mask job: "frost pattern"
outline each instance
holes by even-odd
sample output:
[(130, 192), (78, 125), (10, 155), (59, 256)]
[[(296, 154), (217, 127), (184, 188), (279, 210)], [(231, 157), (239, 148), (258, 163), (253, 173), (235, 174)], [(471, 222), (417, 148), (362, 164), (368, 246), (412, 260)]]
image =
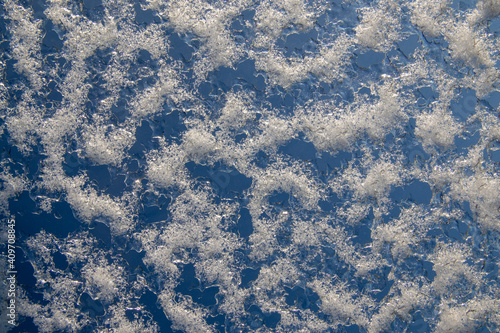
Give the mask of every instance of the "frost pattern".
[[(500, 2), (496, 0), (467, 1), (431, 0), (326, 1), (180, 0), (25, 1), (7, 0), (2, 2), (0, 70), (0, 133), (3, 147), (0, 168), (0, 214), (17, 219), (20, 263), (25, 271), (18, 295), (19, 322), (44, 332), (407, 332), (492, 332), (500, 330), (499, 303), (500, 162), (499, 71)], [(6, 224), (2, 224), (2, 244), (6, 244)], [(0, 264), (6, 268), (6, 256), (1, 256)]]

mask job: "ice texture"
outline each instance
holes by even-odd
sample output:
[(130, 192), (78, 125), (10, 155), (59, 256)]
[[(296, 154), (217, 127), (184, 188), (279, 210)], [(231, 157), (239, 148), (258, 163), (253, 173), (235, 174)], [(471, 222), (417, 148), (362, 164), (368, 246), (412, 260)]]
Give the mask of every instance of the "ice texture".
[[(16, 329), (0, 320), (0, 332), (499, 332), (500, 328), (500, 185), (499, 32), (500, 0), (332, 0), (190, 0), (42, 0), (38, 1), (4, 0), (0, 6), (0, 144), (1, 278), (5, 280), (8, 217), (16, 220), (18, 285)], [(7, 284), (1, 283), (0, 294), (7, 295)], [(0, 317), (6, 317), (6, 304), (1, 305)]]

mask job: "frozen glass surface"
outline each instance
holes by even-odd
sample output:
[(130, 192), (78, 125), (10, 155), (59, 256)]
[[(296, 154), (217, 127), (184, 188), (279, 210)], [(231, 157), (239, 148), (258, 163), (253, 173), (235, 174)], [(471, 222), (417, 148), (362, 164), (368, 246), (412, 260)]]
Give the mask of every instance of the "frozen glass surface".
[[(1, 251), (0, 264), (1, 332), (482, 332), (499, 332), (500, 141), (499, 92), (500, 1), (496, 0), (378, 0), (182, 1), (144, 0), (2, 0), (0, 8), (0, 179)], [(15, 311), (7, 307), (14, 299)]]

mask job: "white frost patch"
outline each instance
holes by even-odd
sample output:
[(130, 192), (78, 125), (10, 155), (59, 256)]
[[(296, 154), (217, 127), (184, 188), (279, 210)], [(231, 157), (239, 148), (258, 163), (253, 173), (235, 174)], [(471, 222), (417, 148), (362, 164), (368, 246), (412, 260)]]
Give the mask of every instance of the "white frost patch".
[(320, 319), (309, 309), (307, 309), (300, 311), (281, 311), (281, 319), (279, 323), (278, 331), (289, 332), (293, 331), (298, 332), (304, 333), (311, 332), (327, 332), (330, 327), (330, 324)]
[(17, 60), (15, 67), (17, 71), (27, 77), (32, 87), (37, 90), (43, 87), (44, 81), (41, 75), (42, 62), (41, 51), (42, 29), (42, 20), (34, 20), (32, 8), (27, 9), (14, 0), (6, 0), (3, 5), (6, 12), (6, 18), (10, 20), (9, 30), (11, 34), (10, 41), (12, 48), (11, 55), (13, 59)]
[(185, 297), (181, 297), (168, 290), (164, 290), (159, 296), (159, 301), (166, 315), (173, 323), (172, 328), (178, 330), (188, 333), (209, 332), (215, 332), (214, 328), (213, 328), (207, 324), (204, 318), (207, 314), (205, 309), (195, 306), (191, 300)]
[(160, 61), (161, 68), (156, 74), (158, 78), (157, 82), (152, 86), (139, 93), (132, 101), (130, 106), (134, 117), (139, 119), (162, 112), (162, 108), (166, 102), (170, 101), (177, 104), (189, 98), (189, 94), (183, 89), (178, 73), (175, 68), (166, 64), (162, 61)]
[(449, 7), (453, 1), (449, 0), (439, 0), (435, 1), (421, 0), (415, 0), (410, 3), (410, 8), (412, 9), (411, 18), (412, 23), (416, 25), (427, 35), (431, 37), (439, 36), (442, 32), (443, 23), (447, 22), (448, 18), (446, 14), (450, 9)]
[(163, 141), (159, 141), (162, 147), (160, 151), (150, 153), (147, 158), (147, 178), (157, 186), (167, 188), (176, 184), (185, 182), (187, 175), (184, 169), (185, 160), (185, 153), (177, 144), (167, 145)]
[(27, 91), (23, 96), (22, 100), (17, 104), (15, 109), (8, 112), (8, 115), (5, 120), (5, 124), (9, 133), (11, 138), (22, 153), (25, 154), (29, 153), (36, 142), (37, 134), (43, 121), (42, 118), (45, 111), (43, 108), (35, 106), (34, 98)]
[(235, 215), (236, 206), (228, 203), (215, 204), (212, 199), (212, 193), (207, 189), (201, 189), (197, 190), (186, 187), (170, 206), (171, 219), (166, 226), (162, 226), (161, 230), (145, 230), (137, 236), (147, 251), (143, 262), (154, 267), (169, 281), (178, 277), (179, 271), (176, 264), (185, 261), (191, 250), (196, 249), (198, 259), (196, 268), (200, 270), (202, 279), (211, 283), (217, 280), (225, 287), (229, 287), (232, 281), (230, 269), (231, 255), (241, 244), (234, 233), (222, 231), (227, 227), (226, 223)]
[(293, 229), (292, 240), (294, 244), (299, 247), (302, 246), (309, 246), (313, 247), (322, 244), (323, 238), (325, 238), (324, 230), (326, 227), (324, 221), (306, 220), (301, 219), (293, 215)]
[(192, 128), (185, 132), (183, 137), (182, 146), (183, 150), (188, 158), (197, 162), (199, 162), (207, 158), (217, 150), (219, 149), (216, 142), (215, 137), (205, 129), (203, 125), (200, 125)]
[(465, 279), (467, 286), (471, 285), (476, 286), (480, 285), (481, 281), (481, 276), (471, 267), (466, 263), (466, 259), (470, 256), (470, 250), (458, 244), (452, 244), (448, 245), (439, 243), (437, 248), (431, 257), (431, 261), (434, 263), (433, 270), (437, 273), (432, 283), (432, 289), (440, 295), (453, 295), (460, 291), (460, 286), (456, 286), (459, 284), (461, 279)]
[(356, 195), (361, 199), (369, 197), (380, 199), (388, 195), (391, 186), (397, 185), (401, 183), (401, 177), (400, 172), (401, 168), (399, 163), (393, 163), (389, 161), (381, 161), (377, 163), (371, 163), (370, 158), (367, 162), (367, 166), (371, 165), (364, 176), (358, 173), (359, 171), (352, 169), (352, 174), (346, 173), (345, 177), (347, 182), (349, 183), (349, 187), (353, 189)]
[(482, 224), (485, 229), (488, 229), (500, 231), (500, 180), (497, 175), (477, 171), (479, 172), (469, 177), (462, 177), (456, 182), (452, 184), (452, 194), (454, 197), (469, 201), (471, 209), (476, 215), (477, 220)]
[[(167, 280), (173, 283), (180, 273), (177, 267), (173, 262), (173, 252), (178, 250), (170, 244), (166, 245), (161, 242), (161, 238), (159, 238), (159, 230), (147, 229), (134, 236), (141, 242), (143, 248), (146, 252), (143, 262), (147, 265), (153, 266), (157, 271), (161, 272), (162, 276), (165, 276)], [(178, 230), (182, 232), (183, 230)]]
[(428, 301), (428, 296), (429, 290), (428, 285), (418, 286), (418, 283), (412, 282), (406, 282), (404, 283), (396, 283), (391, 289), (395, 294), (382, 305), (379, 310), (378, 313), (372, 316), (368, 329), (368, 333), (375, 333), (390, 330), (390, 324), (394, 321), (396, 317), (403, 319), (407, 322), (411, 322), (412, 318), (410, 312), (415, 309), (424, 306)]
[(9, 216), (9, 200), (28, 188), (28, 180), (21, 176), (15, 176), (9, 172), (9, 168), (6, 168), (0, 175), (1, 186), (0, 189), (0, 213), (5, 216)]
[(252, 291), (262, 295), (269, 292), (273, 293), (277, 293), (284, 284), (294, 283), (299, 278), (299, 272), (294, 263), (289, 262), (285, 259), (278, 259), (270, 266), (262, 267), (256, 280), (253, 284)]
[(336, 151), (348, 148), (365, 133), (376, 140), (381, 140), (391, 129), (400, 125), (407, 117), (404, 107), (405, 99), (399, 92), (400, 88), (395, 80), (388, 79), (388, 81), (372, 88), (379, 97), (377, 101), (369, 102), (361, 96), (357, 95), (353, 103), (338, 104), (321, 102), (308, 107), (304, 110), (297, 110), (296, 115), (300, 124), (299, 129), (305, 132), (308, 137), (319, 151), (331, 150)]
[[(477, 298), (469, 301), (464, 304), (457, 305), (453, 304), (453, 305), (444, 304), (440, 312), (439, 321), (436, 328), (436, 332), (441, 333), (464, 332), (472, 332), (477, 330), (479, 326), (485, 322), (491, 315), (496, 313), (498, 308), (498, 300), (486, 296), (481, 299)], [(498, 316), (493, 316), (492, 321), (499, 322)]]
[[(431, 37), (444, 36), (448, 43), (451, 56), (455, 59), (462, 62), (471, 67), (491, 67), (495, 65), (495, 61), (492, 56), (495, 48), (492, 42), (482, 26), (478, 24), (480, 21), (490, 17), (490, 14), (495, 16), (499, 6), (498, 3), (494, 4), (497, 0), (478, 3), (478, 8), (463, 19), (459, 15), (455, 15), (449, 7), (452, 1), (446, 0), (436, 1), (416, 0), (411, 4), (412, 10), (412, 22), (418, 26), (423, 32)], [(492, 10), (487, 15), (484, 10)]]
[(290, 215), (286, 210), (278, 214), (273, 214), (272, 218), (264, 217), (252, 217), (252, 225), (254, 230), (249, 239), (251, 244), (251, 252), (249, 256), (254, 261), (264, 260), (269, 257), (279, 249), (277, 237), (279, 230), (290, 220)]
[(197, 54), (198, 61), (195, 65), (195, 70), (199, 81), (203, 79), (207, 73), (221, 66), (231, 67), (241, 56), (242, 52), (237, 46), (233, 38), (228, 31), (228, 26), (232, 18), (236, 17), (246, 5), (246, 1), (215, 1), (214, 3), (207, 1), (197, 0), (195, 1), (177, 1), (169, 2), (162, 10), (162, 15), (168, 19), (170, 25), (180, 34), (191, 33), (195, 34), (203, 43)]
[(330, 82), (342, 79), (345, 69), (348, 64), (353, 44), (352, 38), (342, 34), (333, 42), (322, 47), (317, 56), (308, 56), (304, 58), (293, 57), (287, 58), (279, 51), (273, 49), (262, 52), (255, 52), (250, 54), (256, 61), (256, 69), (264, 71), (269, 75), (272, 85), (279, 85), (287, 89), (299, 82), (306, 80), (310, 74), (315, 76), (322, 81)]
[(284, 29), (293, 24), (303, 31), (312, 28), (314, 24), (313, 20), (315, 13), (309, 9), (304, 1), (300, 0), (281, 0), (277, 1), (263, 1), (258, 5), (254, 19), (256, 28), (258, 32), (257, 37), (253, 42), (253, 46), (259, 48), (269, 48), (281, 34)]
[(373, 252), (366, 255), (363, 255), (358, 252), (360, 248), (356, 248), (352, 243), (351, 238), (345, 230), (345, 223), (340, 217), (332, 226), (324, 227), (323, 228), (326, 240), (326, 244), (334, 245), (333, 247), (338, 257), (355, 269), (355, 277), (363, 277), (368, 276), (370, 271), (374, 270), (388, 263), (377, 253)]
[(463, 86), (469, 88), (476, 90), (476, 94), (478, 98), (482, 99), (492, 92), (496, 90), (500, 79), (500, 71), (495, 67), (488, 67), (490, 68), (477, 69), (472, 73), (471, 73), (463, 79)]
[(85, 141), (85, 155), (96, 164), (105, 165), (119, 166), (124, 157), (125, 150), (129, 148), (133, 145), (135, 138), (134, 134), (135, 128), (117, 128), (113, 126), (109, 126), (97, 124), (98, 125), (85, 126), (84, 128), (83, 137)]
[(89, 20), (85, 20), (82, 16), (68, 15), (63, 19), (67, 22), (62, 27), (68, 30), (65, 36), (64, 46), (67, 49), (68, 55), (72, 60), (78, 63), (83, 61), (94, 54), (97, 49), (106, 47), (116, 43), (116, 39), (119, 34), (117, 24), (113, 18), (108, 16), (103, 22), (96, 23)]
[(157, 59), (166, 58), (169, 47), (167, 36), (161, 25), (149, 25), (145, 28), (139, 28), (133, 25), (128, 26), (124, 26), (120, 31), (117, 49), (117, 53), (113, 55), (121, 60), (126, 59), (130, 56), (130, 53), (139, 50), (144, 50), (148, 51), (153, 59)]
[(475, 29), (468, 21), (455, 23), (445, 34), (448, 41), (452, 57), (463, 62), (468, 65), (474, 67), (484, 66), (485, 67), (491, 67), (495, 65), (495, 61), (492, 57), (490, 53), (495, 47), (489, 42), (485, 32)]
[(378, 253), (382, 252), (385, 244), (389, 244), (392, 257), (396, 261), (403, 260), (415, 254), (416, 249), (420, 241), (424, 238), (429, 227), (432, 225), (434, 216), (426, 216), (426, 212), (419, 206), (414, 205), (402, 211), (399, 217), (390, 221), (386, 224), (380, 224), (373, 229), (371, 236), (373, 240), (373, 250)]
[[(109, 104), (115, 103), (121, 89), (135, 86), (138, 79), (144, 77), (149, 77), (153, 76), (153, 70), (146, 66), (140, 67), (135, 74), (131, 73), (131, 67), (136, 64), (138, 56), (138, 50), (143, 50), (148, 51), (152, 59), (159, 59), (168, 57), (167, 53), (169, 48), (167, 37), (160, 26), (151, 25), (144, 29), (135, 27), (131, 25), (125, 25), (120, 29), (116, 38), (116, 46), (115, 51), (111, 53), (111, 59), (109, 64), (102, 75), (106, 82), (103, 86), (113, 94), (107, 98), (113, 101)], [(163, 69), (155, 73), (159, 76), (161, 80), (165, 81), (165, 71), (168, 75), (168, 70)], [(150, 105), (149, 109), (153, 109)]]
[(125, 280), (123, 276), (123, 268), (109, 263), (104, 259), (97, 258), (89, 263), (82, 269), (82, 274), (86, 281), (86, 289), (93, 298), (97, 298), (103, 301), (107, 304), (113, 301), (115, 297), (120, 296), (124, 291)]
[(316, 208), (321, 195), (321, 190), (319, 186), (311, 176), (311, 175), (304, 171), (298, 163), (288, 167), (283, 161), (278, 160), (276, 163), (264, 171), (257, 169), (252, 171), (257, 173), (250, 175), (256, 180), (252, 186), (252, 195), (253, 197), (248, 205), (252, 216), (259, 217), (265, 199), (275, 191), (289, 193), (298, 199), (303, 208), (312, 210)]
[(475, 13), (472, 13), (472, 17), (474, 14), (478, 15), (480, 19), (485, 20), (492, 19), (500, 15), (500, 1), (498, 0), (480, 0), (477, 4)]
[(371, 306), (373, 306), (373, 301), (368, 297), (353, 290), (348, 287), (347, 283), (338, 281), (316, 280), (308, 284), (318, 295), (321, 299), (321, 303), (320, 307), (323, 312), (329, 316), (335, 325), (347, 324), (350, 321), (362, 327), (366, 327), (370, 323), (366, 313)]
[(43, 333), (49, 333), (57, 331), (79, 331), (90, 322), (89, 316), (81, 313), (77, 307), (78, 302), (78, 298), (81, 282), (72, 279), (68, 277), (56, 277), (50, 281), (50, 287), (45, 289), (43, 293), (44, 300), (50, 303), (50, 306), (43, 306), (39, 304), (30, 302), (24, 294), (18, 300), (18, 314), (24, 316), (28, 316), (32, 318), (39, 331)]
[[(372, 205), (375, 218), (380, 218), (382, 215), (387, 213), (388, 205), (390, 201), (388, 197), (391, 186), (397, 186), (403, 183), (407, 175), (403, 171), (401, 159), (391, 160), (391, 156), (387, 155), (383, 155), (376, 160), (369, 149), (364, 150), (365, 155), (361, 162), (361, 166), (356, 166), (351, 163), (343, 172), (341, 177), (333, 178), (330, 182), (331, 189), (340, 196), (346, 196), (352, 200), (346, 200), (344, 205), (338, 212), (339, 216), (343, 218), (350, 224), (356, 224), (368, 215), (370, 206)], [(352, 190), (352, 194), (348, 193)]]
[(99, 194), (97, 190), (88, 186), (84, 186), (85, 178), (81, 176), (71, 178), (66, 178), (62, 183), (66, 192), (66, 200), (71, 206), (78, 216), (89, 224), (94, 218), (103, 217), (108, 219), (112, 233), (122, 234), (131, 229), (135, 223), (131, 209), (126, 203), (119, 200), (112, 199), (108, 194)]
[[(104, 308), (106, 320), (97, 324), (96, 330), (104, 332), (121, 332), (125, 333), (138, 331), (152, 333), (157, 332), (157, 328), (152, 321), (148, 321), (137, 317), (131, 321), (125, 316), (125, 311), (130, 309), (134, 302), (134, 296), (125, 289), (125, 280), (123, 274), (123, 267), (108, 263), (104, 257), (108, 254), (96, 250), (96, 243), (89, 237), (87, 232), (74, 235), (71, 239), (61, 240), (48, 233), (42, 231), (27, 240), (24, 249), (34, 268), (34, 275), (37, 280), (37, 287), (41, 289), (44, 301), (47, 305), (29, 302), (26, 294), (22, 290), (18, 296), (19, 315), (32, 317), (40, 332), (69, 331), (80, 331), (89, 325), (96, 324), (95, 319), (83, 306), (80, 296), (83, 292), (90, 293), (93, 300), (100, 303)], [(53, 254), (59, 251), (65, 255), (71, 268), (81, 269), (82, 275), (75, 274), (75, 270), (69, 271), (54, 268)], [(144, 287), (136, 281), (131, 292), (140, 292)], [(139, 306), (136, 310), (142, 310)]]
[(258, 128), (260, 133), (247, 141), (253, 153), (256, 153), (260, 150), (271, 153), (275, 153), (280, 146), (292, 138), (296, 133), (292, 123), (288, 118), (270, 115), (258, 123)]
[(369, 7), (361, 9), (362, 17), (360, 24), (356, 26), (356, 42), (362, 46), (371, 48), (381, 52), (386, 52), (401, 38), (400, 33), (401, 27), (399, 17), (399, 5), (390, 1), (380, 1), (376, 7)]
[[(126, 301), (122, 301), (116, 305), (113, 305), (108, 308), (110, 314), (110, 318), (106, 320), (105, 329), (99, 327), (99, 331), (105, 333), (125, 333), (136, 332), (153, 333), (157, 333), (159, 330), (157, 326), (153, 324), (149, 323), (143, 323), (141, 318), (133, 318), (137, 320), (130, 321), (125, 312), (131, 308), (127, 306)], [(140, 308), (136, 309), (139, 310)]]
[(415, 134), (422, 142), (423, 146), (426, 151), (433, 151), (435, 146), (436, 146), (446, 149), (451, 148), (454, 144), (454, 138), (461, 132), (461, 128), (458, 122), (454, 120), (454, 119), (450, 112), (438, 106), (431, 111), (417, 115), (416, 123)]
[(250, 97), (242, 93), (235, 93), (229, 92), (226, 97), (226, 102), (224, 106), (221, 110), (220, 116), (217, 120), (221, 127), (229, 130), (238, 129), (245, 125), (249, 121), (254, 118), (254, 114), (255, 112), (252, 107)]

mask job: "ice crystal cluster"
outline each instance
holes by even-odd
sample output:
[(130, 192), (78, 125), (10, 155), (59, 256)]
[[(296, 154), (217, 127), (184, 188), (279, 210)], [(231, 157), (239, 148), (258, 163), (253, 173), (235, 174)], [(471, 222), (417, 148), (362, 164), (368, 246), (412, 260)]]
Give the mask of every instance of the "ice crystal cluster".
[[(0, 132), (1, 136), (0, 205), (3, 253), (6, 247), (6, 217), (16, 219), (18, 286), (18, 328), (3, 324), (0, 331), (23, 332), (498, 332), (500, 328), (500, 115), (500, 0), (277, 0), (2, 0), (0, 10)], [(2, 255), (1, 275), (7, 265)]]

